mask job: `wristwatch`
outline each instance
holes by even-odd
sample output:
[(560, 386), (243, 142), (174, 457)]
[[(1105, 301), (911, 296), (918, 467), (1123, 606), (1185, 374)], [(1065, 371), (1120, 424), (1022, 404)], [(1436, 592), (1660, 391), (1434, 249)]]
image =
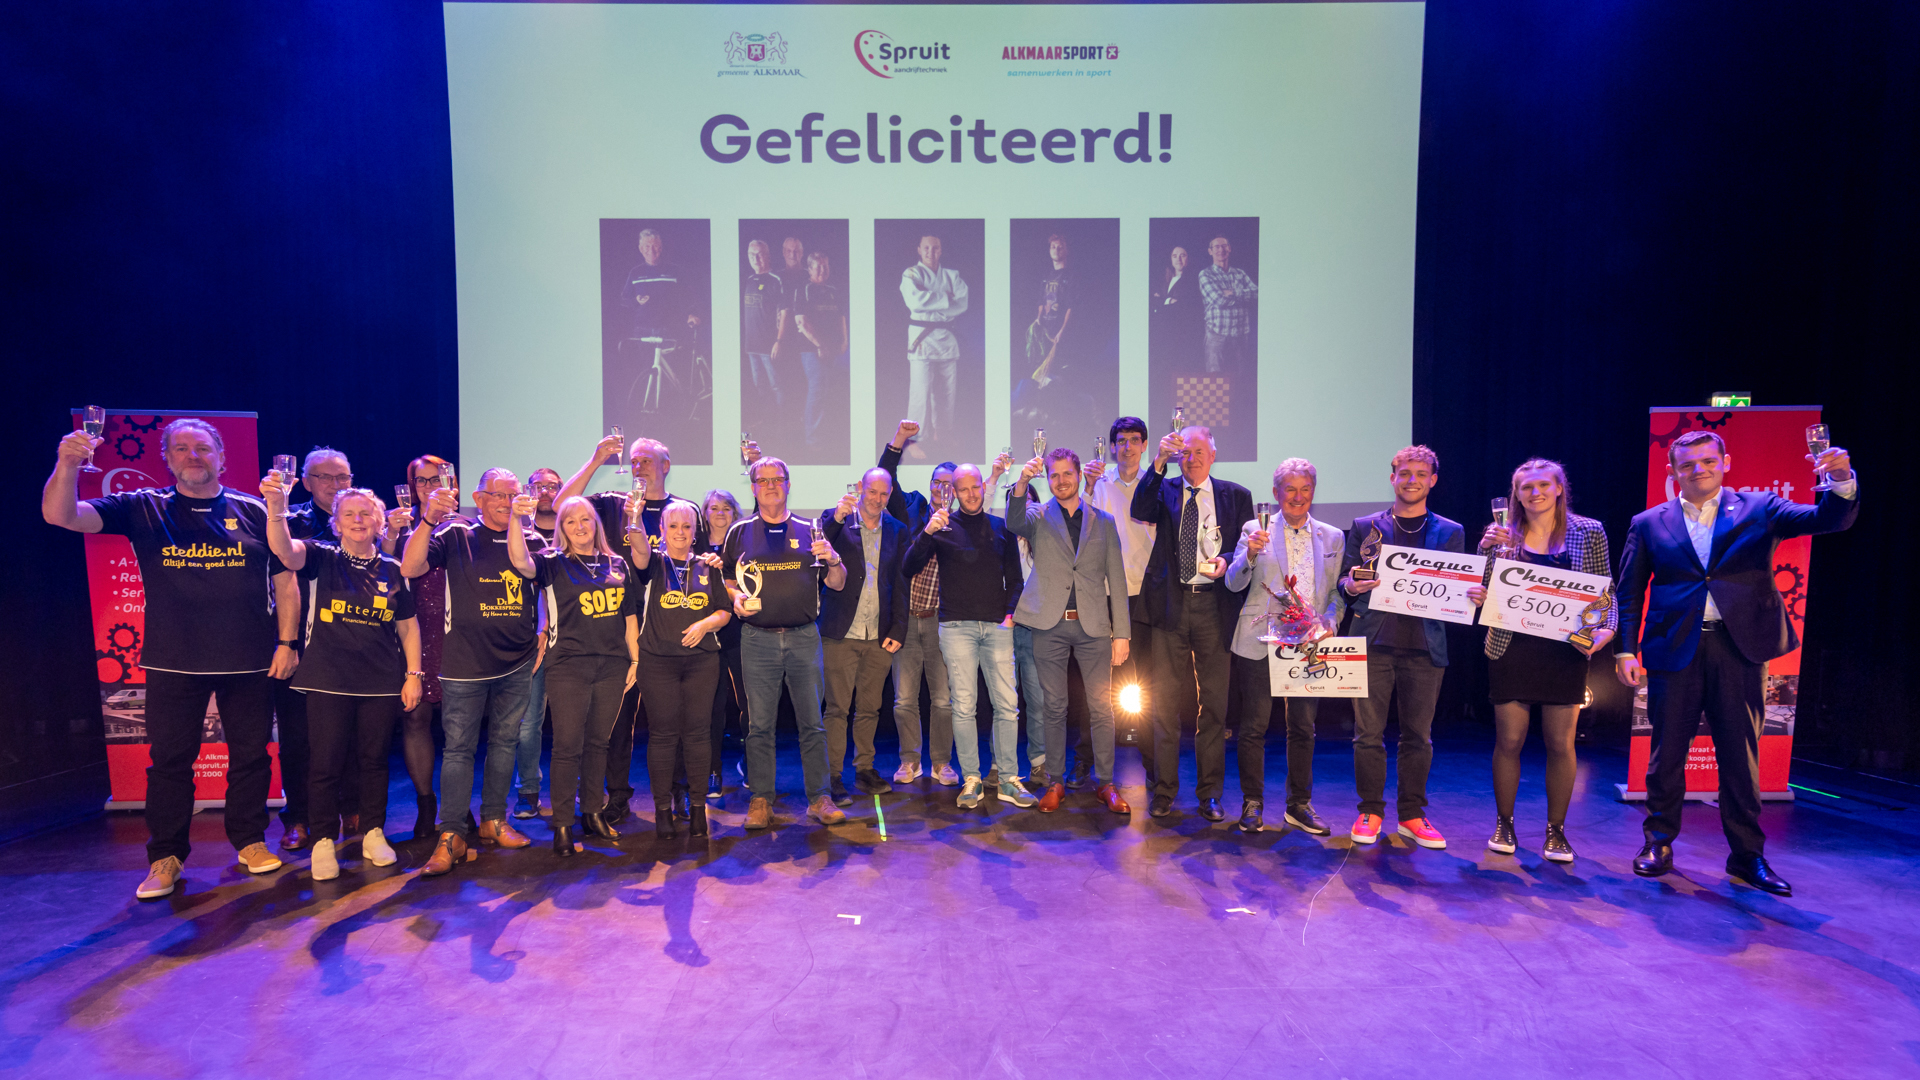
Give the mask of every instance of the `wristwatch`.
[(298, 639), (292, 640), (283, 639), (278, 641), (279, 646), (297, 649), (299, 645)]

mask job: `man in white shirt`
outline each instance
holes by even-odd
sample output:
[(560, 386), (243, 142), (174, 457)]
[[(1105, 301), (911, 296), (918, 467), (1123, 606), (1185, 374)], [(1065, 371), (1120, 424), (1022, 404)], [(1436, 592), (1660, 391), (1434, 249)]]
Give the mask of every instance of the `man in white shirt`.
[[(907, 417), (919, 425), (924, 440), (936, 443), (951, 439), (960, 347), (958, 339), (948, 327), (969, 309), (968, 285), (956, 270), (941, 267), (941, 239), (929, 234), (919, 239), (919, 261), (901, 273), (900, 291), (909, 312), (907, 352), (910, 370)], [(907, 448), (911, 457), (925, 457), (925, 452), (917, 442)]]
[[(1129, 599), (1131, 647), (1127, 661), (1115, 673), (1120, 686), (1139, 686), (1143, 712), (1149, 715), (1158, 705), (1158, 657), (1150, 613), (1142, 592), (1143, 581), (1155, 541), (1158, 526), (1133, 518), (1129, 509), (1143, 473), (1142, 462), (1151, 441), (1143, 419), (1125, 415), (1115, 420), (1108, 435), (1114, 465), (1089, 462), (1085, 467), (1087, 502), (1114, 516), (1119, 533)], [(1066, 778), (1067, 787), (1077, 789), (1086, 782), (1092, 765), (1090, 728), (1083, 724), (1074, 763)], [(1152, 721), (1144, 716), (1120, 716), (1117, 722), (1137, 739), (1139, 726), (1151, 726)], [(1153, 754), (1143, 753), (1149, 788), (1153, 782)], [(1117, 742), (1128, 745), (1127, 736), (1120, 735)]]

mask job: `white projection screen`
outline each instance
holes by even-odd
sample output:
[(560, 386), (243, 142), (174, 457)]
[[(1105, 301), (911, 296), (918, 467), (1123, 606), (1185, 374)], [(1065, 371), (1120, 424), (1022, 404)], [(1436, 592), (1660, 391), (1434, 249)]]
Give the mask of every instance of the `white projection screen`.
[[(1177, 5), (797, 6), (447, 3), (445, 10), (456, 216), (462, 475), (497, 466), (573, 474), (611, 423), (671, 446), (674, 492), (747, 491), (738, 453), (743, 431), (792, 465), (796, 508), (830, 505), (910, 414), (927, 426), (902, 479), (920, 490), (939, 460), (987, 462), (1005, 446), (1025, 460), (1036, 428), (1087, 456), (1117, 415), (1141, 416), (1157, 440), (1178, 406), (1188, 421), (1214, 427), (1222, 475), (1263, 493), (1279, 460), (1300, 455), (1317, 463), (1322, 507), (1383, 502), (1387, 461), (1409, 438), (1422, 5), (1416, 2)], [(618, 485), (610, 466), (595, 476), (595, 490)]]

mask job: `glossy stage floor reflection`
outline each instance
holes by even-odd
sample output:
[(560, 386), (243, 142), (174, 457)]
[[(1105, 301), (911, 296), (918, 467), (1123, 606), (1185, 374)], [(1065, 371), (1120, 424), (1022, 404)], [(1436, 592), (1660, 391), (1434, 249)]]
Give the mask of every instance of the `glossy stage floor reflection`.
[[(564, 862), (547, 851), (544, 821), (527, 825), (536, 847), (483, 857), (444, 879), (419, 878), (424, 847), (404, 843), (401, 866), (371, 870), (349, 846), (341, 879), (315, 884), (302, 861), (258, 880), (235, 869), (216, 812), (199, 815), (184, 891), (154, 904), (131, 899), (144, 867), (140, 818), (114, 814), (0, 848), (2, 1073), (45, 1077), (1172, 1077), (1893, 1076), (1920, 1073), (1919, 846), (1898, 790), (1841, 789), (1766, 810), (1773, 862), (1800, 894), (1782, 901), (1728, 882), (1714, 809), (1690, 805), (1676, 875), (1650, 882), (1630, 874), (1641, 812), (1610, 798), (1625, 759), (1590, 753), (1569, 827), (1581, 860), (1565, 868), (1541, 860), (1541, 761), (1529, 759), (1517, 857), (1483, 850), (1492, 821), (1484, 746), (1452, 745), (1437, 755), (1432, 814), (1453, 845), (1439, 853), (1386, 842), (1371, 850), (1282, 830), (1241, 837), (1192, 813), (1190, 760), (1177, 817), (1147, 819), (1136, 759), (1122, 761), (1134, 818), (1111, 817), (1081, 793), (1055, 816), (988, 803), (968, 813), (929, 781), (853, 807), (850, 823), (829, 830), (795, 823), (801, 803), (786, 797), (775, 831), (742, 833), (743, 797), (731, 789), (709, 845), (657, 844), (643, 819), (620, 841)], [(1341, 743), (1321, 742), (1316, 805), (1340, 829), (1353, 815), (1350, 757)], [(788, 792), (799, 784), (790, 745), (781, 760)], [(393, 819), (403, 836), (413, 807), (396, 802)]]

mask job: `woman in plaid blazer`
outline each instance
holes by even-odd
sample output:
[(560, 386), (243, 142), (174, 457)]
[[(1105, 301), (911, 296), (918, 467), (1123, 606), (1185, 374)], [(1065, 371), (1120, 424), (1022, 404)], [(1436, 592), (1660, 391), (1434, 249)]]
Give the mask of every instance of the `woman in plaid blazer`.
[[(1611, 607), (1590, 648), (1500, 629), (1489, 630), (1484, 650), (1489, 658), (1489, 692), (1495, 707), (1497, 738), (1492, 764), (1498, 822), (1487, 848), (1500, 853), (1512, 854), (1516, 846), (1513, 818), (1520, 770), (1520, 754), (1529, 731), (1532, 706), (1540, 705), (1548, 757), (1548, 821), (1542, 854), (1551, 861), (1571, 862), (1575, 855), (1563, 828), (1576, 774), (1575, 737), (1578, 714), (1585, 700), (1588, 657), (1607, 643), (1617, 630), (1617, 607)], [(1612, 574), (1606, 531), (1596, 520), (1568, 513), (1568, 483), (1560, 463), (1532, 458), (1513, 472), (1509, 503), (1514, 512), (1511, 528), (1489, 525), (1478, 548), (1481, 554), (1497, 554), (1542, 566), (1608, 576)]]

